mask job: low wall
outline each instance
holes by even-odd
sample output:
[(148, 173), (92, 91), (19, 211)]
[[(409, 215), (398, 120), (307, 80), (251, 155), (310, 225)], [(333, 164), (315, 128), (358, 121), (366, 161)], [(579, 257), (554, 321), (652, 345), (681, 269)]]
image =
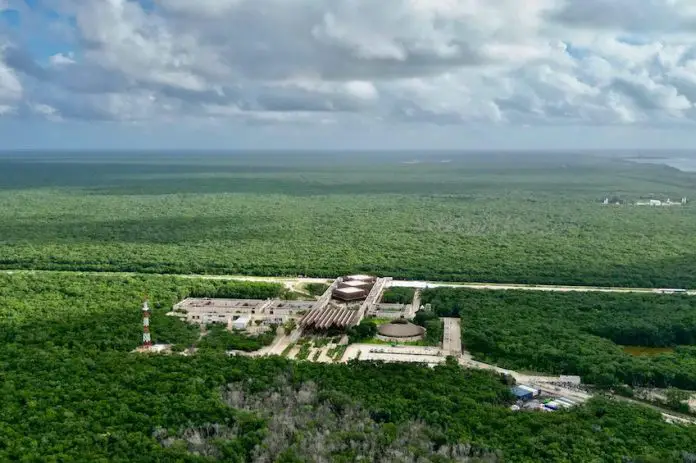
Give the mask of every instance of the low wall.
[(378, 334), (377, 339), (387, 342), (412, 342), (419, 341), (424, 339), (424, 335), (413, 336), (409, 337), (391, 337), (385, 336)]

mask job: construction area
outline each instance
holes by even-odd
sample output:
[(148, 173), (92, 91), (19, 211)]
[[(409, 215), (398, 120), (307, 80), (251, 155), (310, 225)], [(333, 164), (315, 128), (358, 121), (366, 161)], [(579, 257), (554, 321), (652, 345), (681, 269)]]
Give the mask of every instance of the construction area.
[(176, 304), (168, 315), (178, 317), (187, 322), (204, 325), (209, 324), (227, 324), (239, 329), (243, 329), (239, 320), (246, 321), (248, 325), (254, 324), (269, 325), (280, 325), (294, 319), (304, 332), (322, 332), (332, 330), (344, 331), (349, 328), (357, 325), (366, 317), (384, 316), (392, 318), (411, 318), (415, 312), (413, 305), (393, 304), (380, 304), (385, 289), (389, 287), (392, 278), (379, 278), (363, 275), (354, 275), (335, 279), (317, 300), (291, 301), (277, 299), (259, 300), (242, 299), (188, 298)]
[[(419, 363), (431, 367), (445, 362), (448, 357), (453, 357), (463, 366), (470, 368), (488, 369), (513, 377), (517, 385), (510, 390), (518, 399), (512, 409), (516, 411), (536, 410), (552, 411), (573, 406), (591, 397), (580, 388), (579, 378), (557, 377), (533, 377), (475, 361), (463, 348), (461, 340), (461, 321), (457, 318), (441, 318), (443, 329), (442, 341), (438, 346), (422, 345), (426, 329), (410, 322), (422, 307), (420, 303), (420, 290), (414, 291), (413, 301), (409, 304), (382, 303), (383, 292), (395, 283), (391, 278), (380, 278), (364, 275), (352, 275), (335, 279), (316, 300), (288, 301), (277, 299), (259, 300), (237, 299), (188, 298), (176, 304), (169, 314), (204, 327), (210, 324), (226, 324), (229, 330), (243, 330), (251, 334), (293, 321), (293, 330), (289, 332), (279, 331), (273, 343), (255, 352), (229, 352), (230, 355), (266, 356), (277, 355), (296, 360), (326, 363), (344, 363), (352, 360)], [(374, 343), (349, 343), (347, 330), (360, 324), (363, 319), (380, 320)]]
[(179, 317), (187, 322), (204, 325), (211, 324), (230, 324), (236, 329), (241, 330), (252, 324), (265, 325), (281, 325), (291, 320), (298, 320), (313, 308), (315, 303), (311, 301), (289, 301), (277, 299), (260, 300), (240, 299), (196, 298), (187, 298), (175, 305), (168, 315)]
[[(229, 356), (239, 355), (255, 357), (280, 356), (293, 360), (326, 363), (344, 363), (352, 361), (373, 361), (403, 363), (416, 363), (432, 367), (452, 359), (465, 368), (491, 370), (512, 380), (511, 393), (517, 400), (510, 410), (551, 412), (576, 406), (593, 397), (581, 382), (580, 377), (534, 375), (505, 369), (475, 360), (462, 344), (461, 333), (461, 320), (457, 318), (440, 318), (442, 333), (439, 343), (430, 336), (426, 341), (426, 328), (411, 322), (424, 309), (424, 316), (437, 318), (428, 305), (421, 306), (421, 289), (430, 285), (419, 282), (395, 281), (388, 277), (380, 278), (363, 275), (352, 275), (329, 281), (312, 280), (304, 284), (327, 284), (325, 291), (313, 300), (186, 298), (175, 305), (167, 315), (201, 326), (201, 337), (205, 336), (211, 325), (226, 325), (228, 331), (241, 331), (252, 337), (263, 333), (272, 334), (272, 343), (255, 351), (226, 351)], [(134, 352), (171, 353), (170, 345), (151, 343), (149, 327), (150, 310), (146, 301), (143, 306), (143, 345)], [(393, 288), (412, 288), (411, 303), (391, 303), (382, 301), (386, 289)], [(653, 407), (661, 412), (664, 419), (672, 423), (692, 424), (695, 420)], [(359, 324), (366, 319), (372, 321), (375, 332), (368, 337), (350, 338), (366, 324)], [(179, 353), (192, 356), (197, 349), (191, 348)], [(300, 292), (297, 286), (285, 285), (290, 289)], [(619, 398), (625, 401), (636, 402), (631, 399)]]

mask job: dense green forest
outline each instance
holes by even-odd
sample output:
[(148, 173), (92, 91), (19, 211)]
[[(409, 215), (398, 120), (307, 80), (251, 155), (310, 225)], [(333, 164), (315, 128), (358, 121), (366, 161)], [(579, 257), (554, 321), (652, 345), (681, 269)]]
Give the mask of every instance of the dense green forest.
[(231, 332), (227, 331), (225, 326), (217, 325), (209, 328), (207, 333), (196, 345), (196, 347), (203, 350), (230, 351), (235, 350), (249, 352), (257, 351), (265, 346), (270, 345), (275, 337), (275, 332), (273, 331), (254, 336), (249, 335), (237, 332)]
[(415, 293), (415, 289), (406, 287), (390, 287), (385, 290), (383, 294), (381, 302), (386, 303), (392, 303), (409, 304), (413, 302), (414, 295)]
[[(440, 288), (423, 291), (423, 299), (441, 316), (462, 316), (463, 345), (479, 359), (514, 369), (581, 375), (586, 382), (606, 386), (621, 384), (640, 386), (674, 387), (696, 390), (696, 300), (692, 296), (601, 293), (546, 293), (530, 291), (493, 291)], [(626, 352), (621, 346), (674, 347), (673, 351), (650, 356), (634, 356)]]
[(271, 290), (267, 285), (202, 281), (164, 276), (113, 277), (80, 275), (14, 274), (0, 277), (0, 461), (181, 462), (240, 461), (305, 461), (318, 454), (332, 461), (356, 461), (360, 456), (372, 461), (485, 461), (528, 462), (551, 461), (636, 461), (685, 462), (696, 457), (696, 428), (668, 425), (655, 411), (599, 399), (571, 411), (549, 414), (509, 412), (511, 398), (503, 378), (487, 372), (462, 369), (453, 362), (433, 369), (410, 365), (359, 363), (331, 365), (287, 361), (281, 358), (255, 359), (227, 356), (215, 349), (203, 349), (195, 356), (130, 354), (140, 341), (140, 302), (147, 291), (153, 304), (152, 330), (155, 340), (186, 345), (197, 340), (198, 330), (164, 315), (174, 301), (193, 292), (215, 291), (223, 286), (238, 298)]
[(438, 314), (434, 311), (428, 310), (420, 310), (416, 315), (413, 322), (418, 325), (422, 326), (427, 330), (426, 333), (425, 340), (428, 345), (436, 346), (441, 344), (442, 342), (444, 331), (444, 322), (440, 319)]
[(162, 273), (238, 273), (258, 275), (307, 275), (331, 277), (355, 272), (382, 274), (402, 278), (531, 283), (552, 283), (658, 287), (696, 287), (696, 275), (691, 268), (696, 247), (696, 207), (651, 208), (626, 205), (605, 207), (599, 203), (606, 195), (632, 202), (640, 198), (696, 197), (696, 175), (654, 165), (644, 165), (572, 153), (438, 153), (367, 153), (131, 154), (105, 153), (55, 154), (10, 153), (0, 155), (0, 268), (132, 271)]

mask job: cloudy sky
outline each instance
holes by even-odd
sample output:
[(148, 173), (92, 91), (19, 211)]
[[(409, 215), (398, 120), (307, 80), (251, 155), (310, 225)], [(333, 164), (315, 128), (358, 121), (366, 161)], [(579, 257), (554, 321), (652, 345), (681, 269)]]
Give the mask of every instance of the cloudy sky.
[(0, 148), (407, 148), (696, 148), (696, 0), (0, 0)]

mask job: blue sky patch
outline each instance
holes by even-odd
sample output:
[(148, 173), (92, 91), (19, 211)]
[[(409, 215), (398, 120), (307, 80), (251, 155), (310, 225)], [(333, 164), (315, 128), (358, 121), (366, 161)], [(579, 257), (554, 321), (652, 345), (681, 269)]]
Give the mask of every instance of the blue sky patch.
[(569, 42), (564, 42), (566, 46), (566, 53), (570, 56), (578, 60), (583, 59), (591, 55), (591, 51), (587, 48), (576, 46)]
[(11, 27), (16, 28), (21, 25), (21, 16), (17, 10), (10, 9), (0, 12), (0, 24), (4, 24)]
[(649, 38), (642, 36), (630, 34), (631, 35), (621, 35), (617, 37), (617, 41), (621, 43), (637, 46), (644, 45), (648, 44), (652, 42)]

